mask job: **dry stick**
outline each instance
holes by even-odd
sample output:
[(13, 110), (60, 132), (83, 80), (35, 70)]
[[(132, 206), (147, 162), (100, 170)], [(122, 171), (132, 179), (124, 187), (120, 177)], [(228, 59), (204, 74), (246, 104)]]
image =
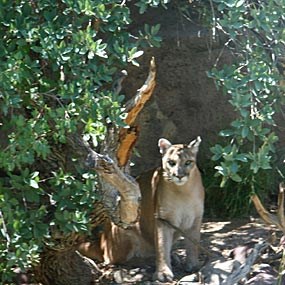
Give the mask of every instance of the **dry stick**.
[(156, 69), (155, 60), (153, 56), (150, 62), (149, 74), (147, 78), (142, 87), (138, 89), (136, 95), (127, 102), (125, 106), (127, 115), (125, 122), (130, 128), (121, 128), (119, 135), (119, 145), (117, 151), (117, 157), (118, 163), (120, 167), (126, 166), (130, 158), (131, 153), (134, 146), (137, 140), (139, 132), (138, 127), (135, 123), (137, 117), (144, 107), (147, 101), (149, 101), (153, 93), (154, 89), (156, 85)]
[(284, 280), (283, 274), (284, 276), (285, 264), (285, 252), (283, 248), (283, 252), (282, 257), (281, 259), (279, 268), (278, 273), (277, 285), (282, 285), (282, 281)]

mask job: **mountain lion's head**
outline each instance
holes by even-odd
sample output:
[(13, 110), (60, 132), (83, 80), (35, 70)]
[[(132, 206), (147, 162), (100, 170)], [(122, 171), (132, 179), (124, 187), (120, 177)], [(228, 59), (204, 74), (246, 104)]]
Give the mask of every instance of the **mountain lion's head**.
[(169, 181), (174, 183), (179, 186), (185, 184), (188, 180), (190, 176), (191, 171), (196, 164), (196, 158), (201, 140), (199, 136), (187, 145), (181, 144), (173, 144), (166, 139), (163, 138), (159, 139), (158, 145), (162, 156), (162, 165), (164, 178)]

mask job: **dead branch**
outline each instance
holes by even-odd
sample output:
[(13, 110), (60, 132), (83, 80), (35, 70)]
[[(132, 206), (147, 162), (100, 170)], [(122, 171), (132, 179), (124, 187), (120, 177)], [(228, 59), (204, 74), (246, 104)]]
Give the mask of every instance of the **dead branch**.
[(282, 182), (279, 186), (278, 205), (277, 215), (272, 214), (267, 211), (262, 204), (260, 200), (256, 194), (252, 195), (251, 200), (252, 200), (257, 211), (261, 218), (268, 224), (272, 224), (276, 226), (285, 234), (285, 229), (284, 208), (284, 185)]
[(218, 260), (214, 260), (206, 264), (201, 270), (204, 281), (203, 285), (204, 284), (209, 285), (231, 285), (236, 284), (250, 272), (253, 264), (263, 250), (264, 251), (270, 244), (266, 242), (259, 242), (252, 248), (246, 248), (246, 254), (242, 254), (242, 257), (239, 255), (229, 260), (222, 256)]
[(278, 220), (276, 216), (268, 212), (263, 206), (259, 198), (255, 193), (251, 198), (257, 211), (260, 216), (264, 221), (266, 223), (270, 225), (274, 224), (274, 225), (278, 226), (279, 224)]
[(119, 135), (120, 137), (120, 144), (117, 153), (118, 162), (119, 166), (126, 166), (130, 158), (132, 151), (133, 148), (138, 138), (139, 134), (139, 128), (136, 126), (131, 126), (133, 127), (122, 129), (121, 130)]
[(138, 115), (143, 108), (146, 103), (151, 97), (153, 93), (156, 83), (155, 79), (156, 77), (156, 70), (155, 61), (153, 57), (150, 63), (150, 67), (148, 76), (143, 86), (137, 91), (136, 95), (125, 104), (126, 112), (128, 113), (125, 122), (130, 128), (121, 128), (119, 135), (119, 140), (120, 142), (117, 151), (117, 155), (119, 166), (125, 166), (129, 160), (133, 147), (138, 137), (139, 133), (138, 127), (134, 125), (134, 123)]
[(137, 91), (136, 95), (125, 104), (126, 112), (128, 112), (127, 119), (126, 117), (125, 122), (129, 125), (131, 125), (135, 120), (138, 114), (142, 109), (143, 108), (145, 103), (149, 100), (156, 84), (155, 80), (156, 74), (156, 67), (154, 58), (153, 56), (150, 62), (150, 67), (148, 76), (143, 86)]

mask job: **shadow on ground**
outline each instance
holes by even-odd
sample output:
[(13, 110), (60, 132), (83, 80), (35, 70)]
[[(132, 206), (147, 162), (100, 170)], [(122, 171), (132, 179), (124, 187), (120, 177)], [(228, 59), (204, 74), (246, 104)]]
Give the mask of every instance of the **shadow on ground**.
[[(229, 221), (204, 221), (202, 228), (200, 261), (201, 263), (201, 270), (197, 273), (190, 276), (184, 269), (183, 263), (185, 258), (184, 241), (182, 237), (174, 247), (172, 258), (175, 277), (173, 282), (163, 284), (182, 284), (208, 284), (219, 285), (219, 281), (210, 281), (209, 277), (212, 267), (217, 265), (223, 268), (233, 261), (236, 257), (241, 260), (246, 259), (249, 254), (254, 248), (258, 244), (265, 242), (269, 244), (264, 251), (262, 251), (254, 263), (246, 277), (241, 279), (238, 284), (265, 284), (274, 284), (277, 278), (283, 250), (279, 244), (282, 234), (273, 226), (265, 225), (261, 220), (252, 218), (251, 220), (240, 219), (236, 219)], [(152, 281), (152, 275), (155, 271), (154, 260), (148, 260), (142, 265), (138, 266), (112, 266), (101, 264), (99, 266), (103, 274), (95, 281), (95, 284), (160, 284)]]

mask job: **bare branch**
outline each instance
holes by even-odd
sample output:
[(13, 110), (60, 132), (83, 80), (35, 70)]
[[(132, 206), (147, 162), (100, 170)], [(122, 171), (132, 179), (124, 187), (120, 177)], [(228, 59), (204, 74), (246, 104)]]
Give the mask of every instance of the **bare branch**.
[(127, 102), (125, 106), (128, 113), (127, 118), (126, 116), (125, 122), (130, 128), (121, 128), (119, 135), (119, 145), (117, 151), (117, 157), (119, 166), (125, 166), (129, 160), (132, 150), (135, 144), (139, 134), (139, 130), (137, 126), (133, 125), (138, 115), (143, 108), (146, 103), (151, 97), (153, 93), (156, 83), (155, 79), (156, 77), (156, 70), (155, 61), (153, 57), (150, 63), (150, 67), (148, 76), (143, 86), (139, 89), (134, 97)]
[(155, 60), (153, 56), (150, 62), (150, 67), (148, 76), (145, 82), (141, 88), (137, 90), (137, 92), (135, 96), (127, 102), (125, 106), (126, 108), (126, 112), (128, 112), (127, 118), (125, 120), (126, 124), (131, 125), (133, 124), (137, 116), (144, 106), (144, 105), (150, 98), (155, 87), (156, 83), (155, 79), (156, 77), (156, 69)]
[[(268, 224), (275, 225), (284, 233), (285, 233), (285, 229), (283, 225), (280, 223), (279, 214), (280, 211), (284, 212), (284, 209), (282, 208), (278, 209), (278, 218), (277, 216), (270, 213), (265, 209), (260, 200), (256, 194), (254, 194), (251, 198), (251, 199), (253, 202), (258, 213), (263, 220)], [(283, 208), (283, 203), (284, 202), (280, 201), (280, 204)], [(282, 197), (279, 199), (283, 199)], [(283, 197), (283, 194), (282, 195)], [(282, 217), (281, 218), (282, 220)]]
[(253, 202), (258, 213), (263, 220), (268, 224), (272, 224), (277, 225), (279, 224), (278, 221), (274, 215), (269, 213), (264, 207), (261, 202), (257, 195), (255, 193), (251, 198), (251, 199)]

